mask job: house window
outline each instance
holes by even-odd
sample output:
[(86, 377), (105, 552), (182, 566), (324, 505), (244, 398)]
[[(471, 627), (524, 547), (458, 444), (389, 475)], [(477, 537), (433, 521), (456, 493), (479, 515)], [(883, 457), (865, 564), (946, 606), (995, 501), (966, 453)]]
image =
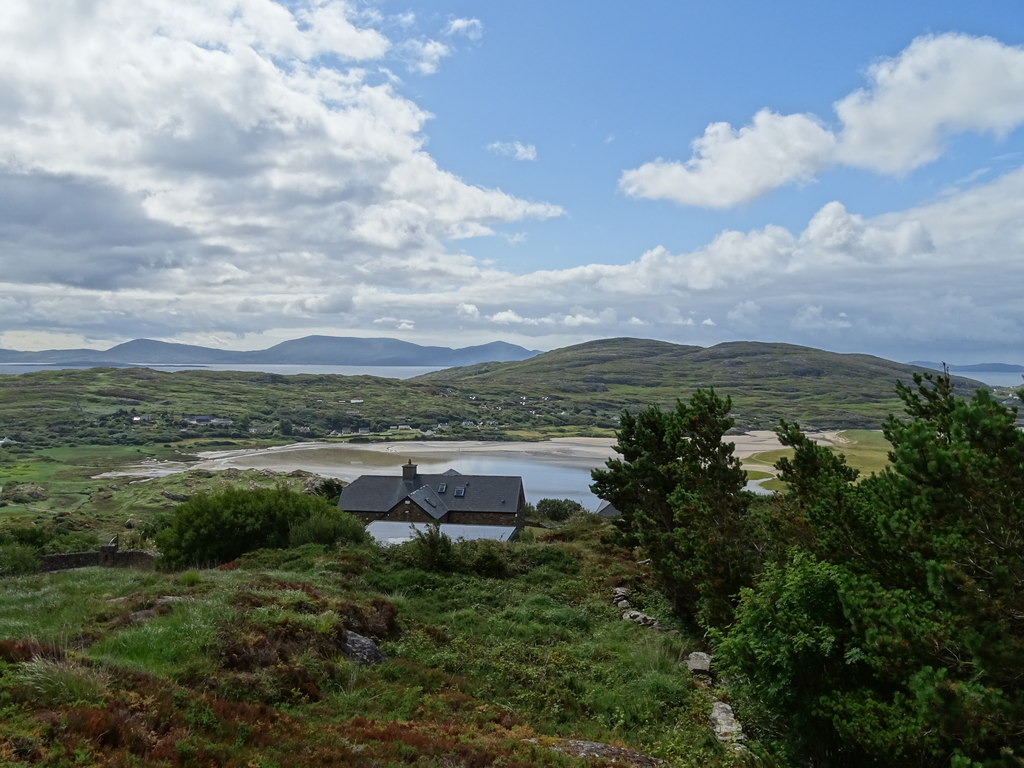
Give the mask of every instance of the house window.
[(443, 482), (438, 485), (437, 491), (440, 495), (446, 492), (447, 484)]
[(465, 488), (459, 487), (454, 490), (454, 496), (457, 497), (463, 497), (465, 494)]

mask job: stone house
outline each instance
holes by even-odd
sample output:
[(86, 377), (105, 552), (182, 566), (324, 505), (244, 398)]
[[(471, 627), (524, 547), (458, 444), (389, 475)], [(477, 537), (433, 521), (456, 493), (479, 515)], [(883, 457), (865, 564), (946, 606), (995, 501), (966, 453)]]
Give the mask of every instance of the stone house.
[(419, 474), (417, 465), (410, 461), (402, 466), (402, 476), (363, 475), (344, 488), (339, 501), (340, 508), (368, 522), (379, 521), (468, 525), (510, 526), (520, 529), (524, 526), (526, 501), (521, 476), (464, 475), (452, 469), (440, 474)]

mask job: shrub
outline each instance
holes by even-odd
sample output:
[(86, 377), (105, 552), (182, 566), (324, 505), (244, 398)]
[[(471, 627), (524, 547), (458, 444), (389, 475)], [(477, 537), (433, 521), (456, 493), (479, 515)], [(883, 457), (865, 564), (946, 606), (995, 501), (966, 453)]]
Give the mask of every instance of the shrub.
[(39, 568), (39, 559), (35, 548), (20, 544), (0, 545), (0, 576), (8, 576), (29, 574), (37, 572)]
[(453, 541), (436, 526), (431, 526), (425, 531), (416, 531), (414, 539), (401, 545), (397, 552), (400, 559), (409, 565), (423, 570), (448, 573), (467, 573), (490, 577), (506, 577), (510, 572), (507, 548), (500, 543), (493, 540)]
[(365, 542), (368, 536), (362, 523), (353, 516), (335, 508), (321, 512), (317, 511), (309, 517), (292, 525), (289, 534), (289, 544), (293, 547), (311, 543), (331, 546), (341, 543), (355, 544)]
[(461, 564), (458, 552), (451, 538), (441, 532), (439, 526), (431, 525), (426, 531), (414, 530), (414, 539), (401, 545), (399, 552), (400, 556), (414, 566), (424, 570), (451, 572), (461, 570)]
[(232, 560), (247, 552), (262, 548), (281, 548), (289, 545), (293, 529), (312, 518), (335, 519), (335, 524), (314, 523), (300, 535), (314, 535), (327, 529), (352, 541), (357, 535), (358, 521), (337, 509), (324, 499), (281, 488), (244, 490), (234, 489), (198, 495), (177, 507), (168, 526), (157, 534), (156, 540), (165, 564), (171, 567), (218, 564)]
[(564, 521), (569, 519), (573, 516), (587, 511), (579, 502), (567, 498), (561, 499), (545, 498), (538, 501), (536, 506), (536, 510), (539, 515), (547, 518), (553, 521)]
[(472, 554), (471, 565), (471, 570), (478, 575), (497, 578), (501, 578), (509, 575), (509, 565), (506, 550), (499, 542), (488, 540), (480, 540), (472, 542), (465, 542), (466, 545), (471, 545), (470, 550)]

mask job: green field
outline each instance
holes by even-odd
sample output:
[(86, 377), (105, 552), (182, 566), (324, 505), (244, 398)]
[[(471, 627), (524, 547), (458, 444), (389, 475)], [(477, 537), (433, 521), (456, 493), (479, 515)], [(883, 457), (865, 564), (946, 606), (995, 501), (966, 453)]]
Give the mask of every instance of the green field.
[[(882, 471), (889, 464), (888, 455), (890, 447), (880, 430), (847, 430), (840, 433), (841, 443), (833, 450), (845, 456), (847, 464), (859, 470), (862, 476)], [(775, 473), (756, 469), (760, 467), (772, 467), (781, 457), (792, 457), (792, 449), (782, 449), (757, 453), (743, 462), (748, 474), (748, 478), (752, 480)], [(768, 490), (785, 491), (785, 483), (779, 480), (769, 480), (761, 486)]]

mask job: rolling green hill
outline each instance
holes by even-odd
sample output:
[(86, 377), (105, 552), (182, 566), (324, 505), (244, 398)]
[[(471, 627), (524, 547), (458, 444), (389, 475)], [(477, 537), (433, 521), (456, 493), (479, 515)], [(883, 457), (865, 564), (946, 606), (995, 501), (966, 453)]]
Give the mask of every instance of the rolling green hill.
[[(821, 428), (877, 427), (886, 414), (900, 409), (893, 390), (896, 380), (910, 381), (913, 373), (927, 370), (861, 354), (841, 354), (787, 344), (750, 342), (729, 342), (706, 348), (642, 339), (618, 338), (590, 342), (552, 351), (524, 361), (509, 363), (490, 363), (438, 371), (413, 380), (493, 393), (508, 392), (567, 400), (590, 412), (655, 403), (668, 406), (699, 388), (711, 387), (732, 397), (738, 426), (749, 428), (771, 428), (783, 417)], [(959, 394), (967, 394), (983, 385), (972, 380), (955, 377)]]
[[(623, 409), (637, 409), (653, 403), (668, 408), (700, 387), (713, 387), (732, 398), (738, 429), (773, 428), (782, 417), (812, 428), (877, 428), (887, 414), (900, 410), (893, 391), (896, 380), (909, 381), (916, 368), (865, 355), (839, 354), (792, 345), (739, 342), (702, 348), (641, 339), (607, 339), (554, 350), (523, 361), (484, 364), (448, 369), (404, 381), (365, 376), (293, 375), (227, 371), (161, 372), (143, 368), (64, 370), (0, 376), (0, 434), (25, 447), (92, 444), (158, 444), (217, 439), (276, 440), (315, 439), (362, 430), (385, 434), (391, 426), (407, 425), (443, 439), (530, 439), (571, 434), (612, 434)], [(218, 418), (218, 424), (190, 425), (186, 414), (203, 414)], [(968, 394), (982, 384), (957, 377), (959, 394)]]

